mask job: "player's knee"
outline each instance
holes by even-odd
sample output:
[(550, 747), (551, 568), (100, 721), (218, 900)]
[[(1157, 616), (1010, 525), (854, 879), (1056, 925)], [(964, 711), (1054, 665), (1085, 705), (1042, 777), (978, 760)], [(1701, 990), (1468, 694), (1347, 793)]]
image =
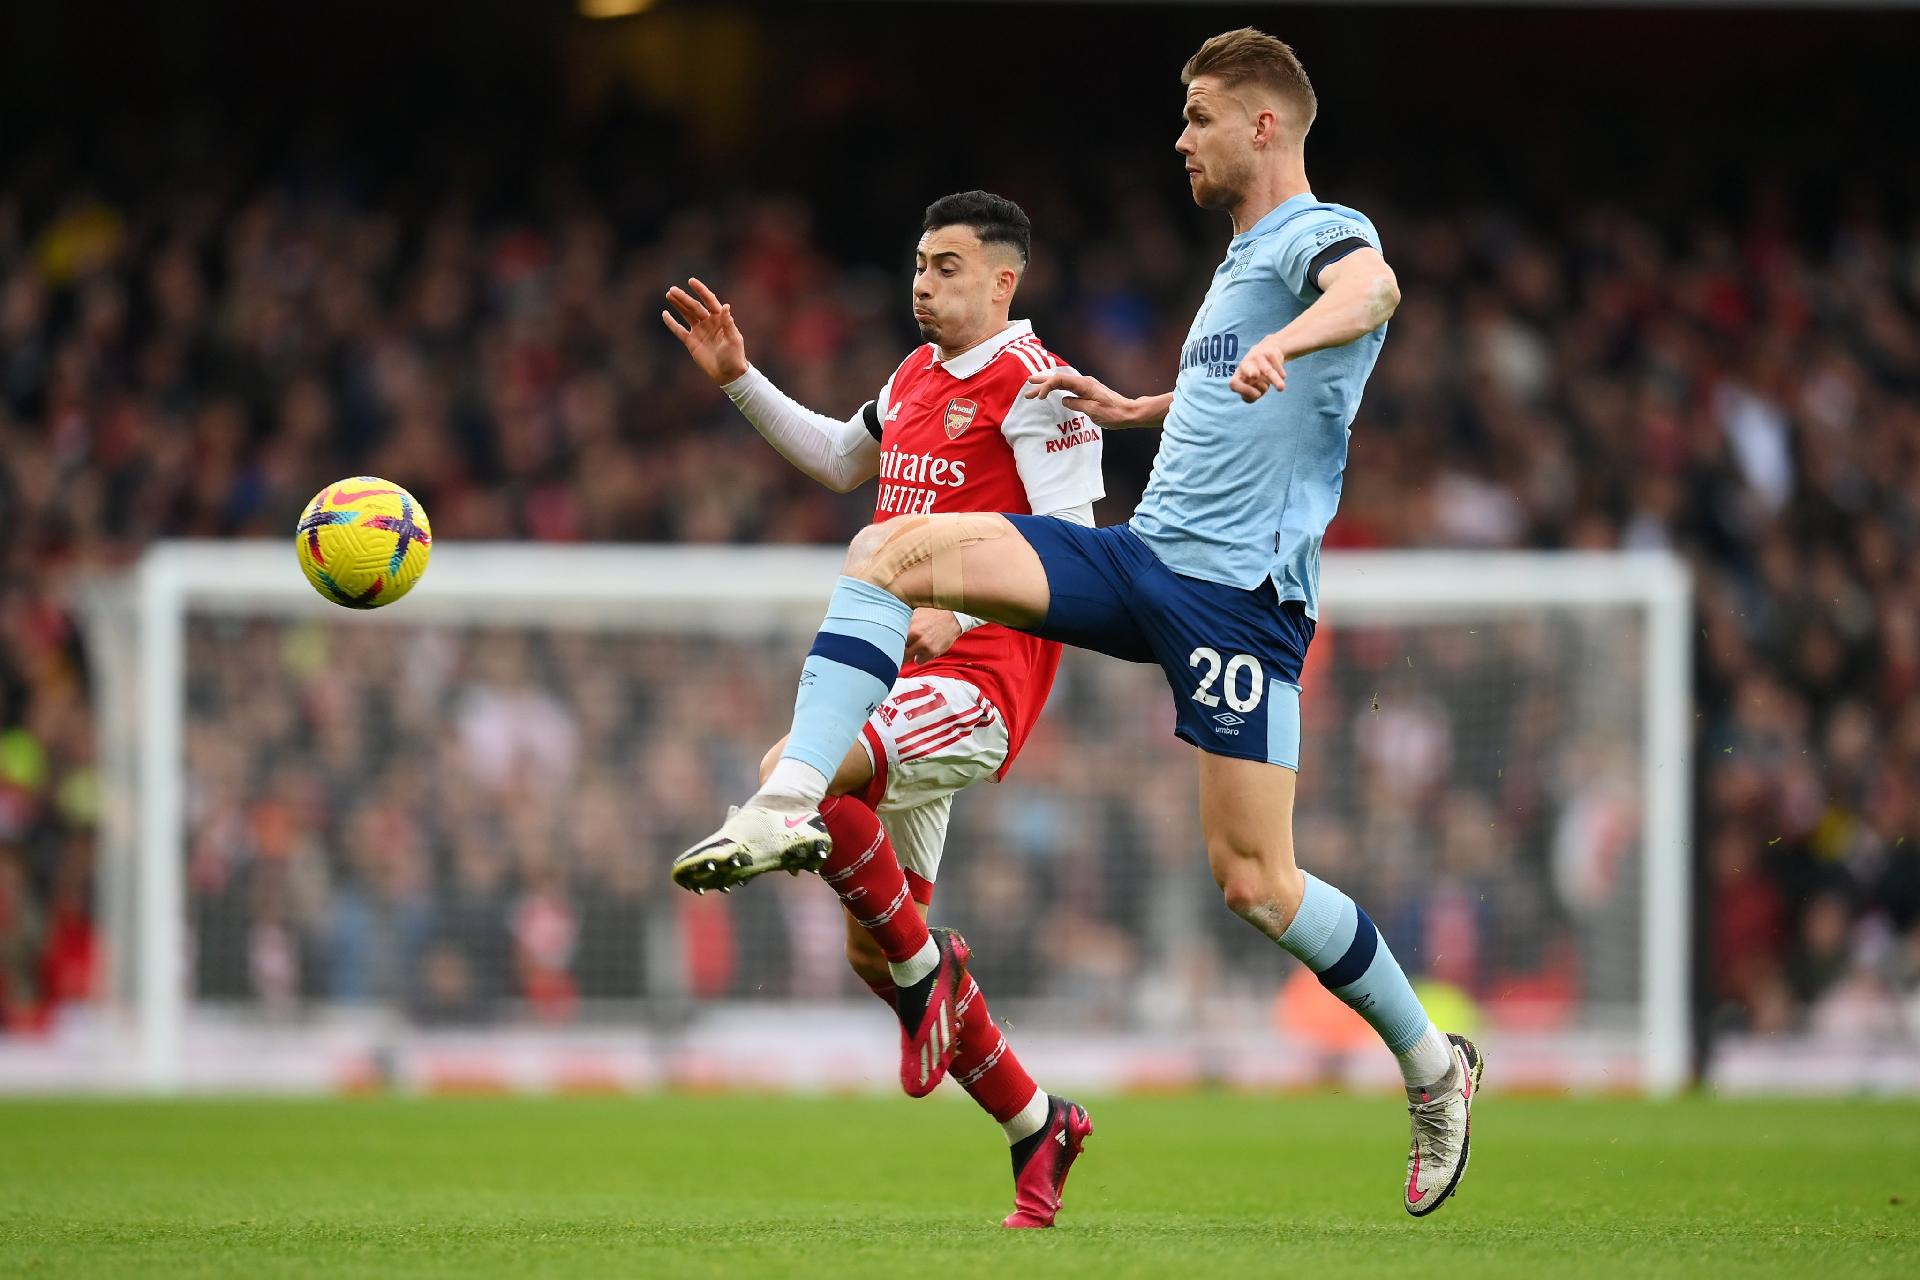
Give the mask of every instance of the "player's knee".
[(846, 575), (886, 588), (891, 586), (893, 578), (897, 576), (897, 565), (906, 557), (899, 553), (906, 549), (900, 540), (922, 536), (919, 531), (924, 528), (924, 519), (914, 520), (909, 518), (888, 521), (868, 526), (852, 539), (843, 568)]
[(1290, 925), (1304, 894), (1304, 879), (1290, 857), (1262, 856), (1210, 842), (1209, 855), (1215, 878), (1228, 909), (1276, 939)]
[(1226, 905), (1233, 913), (1262, 927), (1278, 924), (1282, 929), (1291, 922), (1291, 914), (1276, 899), (1271, 886), (1265, 877), (1248, 870), (1230, 873), (1220, 885)]
[(877, 943), (867, 936), (849, 934), (846, 944), (846, 953), (849, 964), (861, 981), (868, 984), (889, 981), (891, 974), (886, 956)]

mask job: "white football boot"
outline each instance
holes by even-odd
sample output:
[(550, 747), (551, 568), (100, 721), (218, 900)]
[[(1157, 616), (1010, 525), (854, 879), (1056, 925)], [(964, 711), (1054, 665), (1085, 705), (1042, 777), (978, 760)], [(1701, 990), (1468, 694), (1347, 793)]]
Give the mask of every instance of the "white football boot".
[(1411, 1121), (1411, 1141), (1404, 1204), (1409, 1215), (1422, 1218), (1435, 1211), (1453, 1195), (1466, 1170), (1470, 1154), (1470, 1118), (1473, 1099), (1479, 1090), (1484, 1064), (1478, 1049), (1464, 1036), (1448, 1034), (1455, 1062), (1449, 1077), (1426, 1088), (1407, 1088)]
[(776, 870), (817, 870), (830, 854), (831, 840), (822, 816), (813, 808), (796, 813), (749, 805), (733, 809), (717, 832), (680, 854), (672, 863), (671, 878), (682, 887), (700, 894), (715, 888), (724, 892), (754, 877)]

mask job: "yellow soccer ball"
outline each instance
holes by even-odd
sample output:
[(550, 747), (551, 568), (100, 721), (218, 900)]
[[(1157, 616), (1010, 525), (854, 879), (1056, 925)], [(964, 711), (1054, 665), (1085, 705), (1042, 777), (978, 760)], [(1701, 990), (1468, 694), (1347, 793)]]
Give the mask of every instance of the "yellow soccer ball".
[(352, 609), (372, 609), (397, 601), (411, 590), (427, 568), (432, 542), (430, 524), (422, 507), (406, 490), (376, 477), (360, 476), (340, 481), (320, 491), (309, 504), (296, 527), (296, 550), (301, 569), (314, 588), (327, 599)]

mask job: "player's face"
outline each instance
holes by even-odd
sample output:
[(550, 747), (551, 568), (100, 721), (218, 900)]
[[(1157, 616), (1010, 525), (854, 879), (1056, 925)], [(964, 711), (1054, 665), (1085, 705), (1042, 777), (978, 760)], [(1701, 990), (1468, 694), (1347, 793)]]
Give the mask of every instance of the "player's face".
[(967, 226), (955, 225), (935, 229), (924, 234), (916, 248), (912, 298), (914, 318), (922, 338), (948, 349), (961, 349), (983, 338), (995, 315), (995, 304), (1003, 287), (1010, 289), (1007, 265), (980, 243), (977, 233)]
[(1214, 76), (1198, 76), (1188, 85), (1184, 116), (1186, 123), (1176, 143), (1176, 150), (1184, 157), (1193, 199), (1204, 209), (1232, 209), (1251, 185), (1254, 163), (1251, 123), (1240, 100), (1223, 90)]

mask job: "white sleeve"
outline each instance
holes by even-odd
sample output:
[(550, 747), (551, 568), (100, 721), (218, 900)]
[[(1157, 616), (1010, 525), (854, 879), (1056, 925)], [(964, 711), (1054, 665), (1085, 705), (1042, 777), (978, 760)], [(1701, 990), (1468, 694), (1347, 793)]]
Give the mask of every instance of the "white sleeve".
[(1039, 514), (1063, 514), (1105, 496), (1102, 471), (1103, 432), (1089, 418), (1064, 407), (1069, 393), (1063, 388), (1040, 400), (1018, 395), (1003, 419), (1002, 432), (1014, 452), (1016, 465), (1026, 491), (1030, 511)]
[(879, 472), (880, 446), (876, 432), (880, 420), (871, 403), (845, 422), (811, 410), (787, 396), (751, 364), (746, 374), (722, 387), (734, 404), (768, 442), (801, 471), (837, 492), (848, 492)]

